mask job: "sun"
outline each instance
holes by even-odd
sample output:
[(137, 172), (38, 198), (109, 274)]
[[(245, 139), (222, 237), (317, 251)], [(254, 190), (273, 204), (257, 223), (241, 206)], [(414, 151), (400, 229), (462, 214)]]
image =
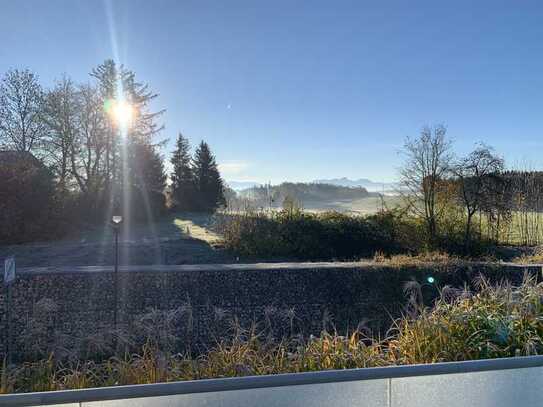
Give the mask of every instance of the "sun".
[(113, 104), (111, 111), (113, 117), (115, 121), (119, 126), (124, 128), (128, 127), (132, 120), (134, 115), (134, 111), (133, 106), (125, 101), (121, 100)]
[(104, 103), (103, 107), (105, 112), (109, 115), (116, 126), (123, 129), (127, 129), (132, 123), (134, 119), (135, 115), (135, 110), (133, 105), (123, 99), (107, 99)]

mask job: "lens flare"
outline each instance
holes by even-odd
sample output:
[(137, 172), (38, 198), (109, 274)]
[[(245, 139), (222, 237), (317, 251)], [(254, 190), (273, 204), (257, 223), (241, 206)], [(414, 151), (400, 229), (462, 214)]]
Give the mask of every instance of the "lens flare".
[(125, 129), (129, 127), (132, 122), (134, 118), (134, 107), (129, 103), (123, 100), (107, 99), (104, 102), (103, 107), (104, 111), (110, 116), (116, 125), (120, 128)]
[(133, 116), (133, 109), (131, 105), (123, 101), (119, 101), (113, 105), (112, 109), (112, 114), (119, 127), (125, 128), (128, 127), (132, 120)]

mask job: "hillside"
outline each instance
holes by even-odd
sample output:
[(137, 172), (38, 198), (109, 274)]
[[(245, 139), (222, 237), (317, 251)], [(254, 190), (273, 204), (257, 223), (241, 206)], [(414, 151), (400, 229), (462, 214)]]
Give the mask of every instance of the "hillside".
[(396, 183), (376, 182), (369, 179), (363, 178), (352, 180), (343, 176), (342, 178), (324, 179), (315, 180), (314, 183), (321, 184), (328, 184), (332, 185), (348, 187), (352, 188), (361, 187), (371, 192), (382, 192), (393, 191), (398, 188)]
[(380, 194), (368, 191), (367, 189), (360, 187), (348, 187), (335, 185), (315, 183), (281, 183), (283, 184), (268, 186), (257, 186), (240, 191), (237, 195), (238, 199), (248, 201), (252, 206), (259, 207), (268, 207), (279, 208), (283, 206), (284, 199), (288, 197), (296, 202), (305, 209), (314, 210), (323, 210), (358, 211), (355, 206), (359, 207), (361, 202), (370, 201), (369, 205), (371, 208), (379, 206), (380, 200)]

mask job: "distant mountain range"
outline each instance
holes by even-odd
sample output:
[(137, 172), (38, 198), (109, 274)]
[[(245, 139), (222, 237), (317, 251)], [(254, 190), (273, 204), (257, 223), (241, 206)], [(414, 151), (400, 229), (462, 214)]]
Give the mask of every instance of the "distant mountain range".
[(296, 183), (286, 182), (278, 185), (269, 186), (258, 186), (243, 190), (238, 192), (238, 197), (249, 200), (258, 207), (281, 207), (287, 197), (293, 200), (305, 208), (314, 209), (321, 209), (336, 206), (340, 203), (350, 203), (354, 201), (369, 198), (378, 198), (380, 194), (369, 192), (364, 187), (349, 187), (319, 183)]
[(324, 184), (328, 184), (340, 186), (351, 187), (362, 187), (366, 189), (370, 192), (374, 192), (391, 191), (397, 189), (398, 185), (397, 183), (393, 183), (375, 182), (369, 179), (361, 178), (356, 180), (352, 180), (348, 178), (345, 177), (341, 178), (327, 179), (323, 179), (312, 181), (315, 183)]

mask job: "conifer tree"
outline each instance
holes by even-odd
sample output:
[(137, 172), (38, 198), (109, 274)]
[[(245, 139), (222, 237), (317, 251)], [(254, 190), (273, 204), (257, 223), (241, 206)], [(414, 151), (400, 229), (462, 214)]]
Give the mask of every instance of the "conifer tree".
[(215, 211), (219, 207), (225, 204), (223, 179), (222, 181), (215, 158), (211, 152), (208, 144), (202, 141), (196, 150), (193, 162), (193, 171), (195, 179), (195, 184), (197, 192), (197, 198), (198, 210), (209, 212)]
[(166, 185), (166, 176), (162, 157), (159, 152), (156, 146), (147, 144), (132, 144), (130, 147), (130, 156), (133, 163), (131, 169), (129, 176), (130, 184), (132, 186), (131, 193), (130, 212), (135, 219), (146, 220), (151, 222), (165, 210), (165, 197), (164, 192)]
[(174, 208), (180, 210), (191, 210), (195, 209), (195, 180), (191, 165), (190, 145), (188, 139), (179, 133), (176, 144), (176, 148), (171, 159), (171, 163), (174, 168), (170, 177), (171, 181), (172, 197)]

